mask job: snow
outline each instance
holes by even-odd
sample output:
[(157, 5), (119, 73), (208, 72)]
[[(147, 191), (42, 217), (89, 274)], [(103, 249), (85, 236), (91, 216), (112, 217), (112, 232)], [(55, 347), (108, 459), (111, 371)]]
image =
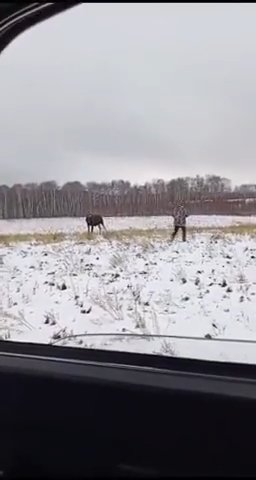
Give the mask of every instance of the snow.
[[(91, 348), (99, 348), (171, 355), (212, 360), (256, 363), (256, 348), (254, 344), (218, 341), (218, 339), (256, 340), (256, 242), (254, 237), (249, 235), (216, 235), (201, 233), (189, 236), (187, 243), (182, 243), (179, 238), (172, 243), (159, 239), (132, 238), (125, 241), (111, 240), (95, 233), (95, 240), (79, 242), (71, 238), (62, 243), (45, 245), (26, 243), (19, 243), (0, 247), (0, 335), (7, 340), (49, 343)], [(43, 220), (5, 221), (0, 222), (4, 233), (24, 233), (54, 231), (75, 232), (84, 229), (84, 219), (45, 219)], [(107, 229), (170, 227), (170, 217), (139, 217), (135, 218), (106, 218)], [(190, 217), (190, 225), (213, 225), (222, 226), (253, 222), (255, 218), (223, 217), (205, 217)], [(163, 335), (196, 337), (200, 339), (160, 338), (152, 335)], [(151, 338), (128, 336), (124, 334), (149, 334)], [(72, 337), (80, 334), (90, 334), (90, 336)]]
[[(14, 220), (0, 220), (0, 234), (17, 234), (57, 232), (61, 232), (69, 234), (76, 232), (82, 232), (86, 229), (85, 218), (53, 218)], [(150, 216), (146, 217), (109, 217), (105, 218), (105, 223), (108, 230), (121, 230), (130, 228), (141, 229), (167, 228), (172, 224), (172, 220), (170, 216)], [(207, 216), (202, 215), (200, 216), (192, 216), (188, 218), (188, 226), (193, 227), (217, 227), (230, 226), (242, 224), (252, 224), (256, 225), (256, 216), (250, 216), (246, 217), (238, 216), (219, 216), (215, 215)]]

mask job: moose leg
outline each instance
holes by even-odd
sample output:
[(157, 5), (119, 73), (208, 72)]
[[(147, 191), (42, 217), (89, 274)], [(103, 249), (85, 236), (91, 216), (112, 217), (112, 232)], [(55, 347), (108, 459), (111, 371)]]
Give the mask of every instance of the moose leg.
[(101, 224), (98, 225), (99, 231), (100, 235), (101, 233)]

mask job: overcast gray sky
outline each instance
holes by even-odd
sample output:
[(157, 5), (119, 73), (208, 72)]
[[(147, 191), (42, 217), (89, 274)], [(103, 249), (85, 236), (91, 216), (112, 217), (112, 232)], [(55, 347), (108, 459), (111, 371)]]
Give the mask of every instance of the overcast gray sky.
[(13, 42), (0, 57), (0, 153), (1, 183), (27, 182), (54, 179), (61, 183), (71, 180), (100, 181), (122, 178), (141, 183), (158, 177), (167, 179), (177, 176), (213, 173), (227, 176), (237, 183), (256, 181), (256, 4), (82, 4), (81, 5), (33, 28)]

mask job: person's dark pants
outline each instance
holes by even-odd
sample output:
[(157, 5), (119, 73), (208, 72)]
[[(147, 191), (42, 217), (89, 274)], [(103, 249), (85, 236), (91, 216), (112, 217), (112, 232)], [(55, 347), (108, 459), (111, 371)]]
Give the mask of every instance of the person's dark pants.
[(186, 240), (186, 226), (176, 226), (178, 225), (174, 226), (174, 230), (172, 234), (172, 240), (174, 239), (180, 228), (182, 231), (182, 239), (184, 243)]

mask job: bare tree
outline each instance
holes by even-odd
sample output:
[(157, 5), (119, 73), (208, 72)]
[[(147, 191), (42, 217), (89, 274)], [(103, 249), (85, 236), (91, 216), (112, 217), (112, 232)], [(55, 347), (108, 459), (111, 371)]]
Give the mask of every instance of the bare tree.
[(198, 175), (194, 177), (180, 177), (166, 181), (159, 179), (140, 185), (132, 185), (128, 182), (123, 180), (114, 180), (110, 182), (89, 182), (85, 185), (78, 181), (68, 182), (61, 187), (53, 180), (39, 184), (35, 183), (16, 184), (11, 187), (4, 185), (0, 185), (0, 218), (4, 219), (19, 218), (60, 217), (71, 216), (84, 217), (89, 213), (99, 213), (104, 216), (161, 215), (168, 215), (170, 211), (170, 205), (180, 201), (185, 202), (189, 207), (191, 214), (228, 214), (245, 215), (256, 214), (256, 190), (251, 189), (249, 194), (245, 193), (244, 189), (237, 187), (232, 191), (231, 183), (228, 179), (215, 175), (208, 175), (204, 178)]

